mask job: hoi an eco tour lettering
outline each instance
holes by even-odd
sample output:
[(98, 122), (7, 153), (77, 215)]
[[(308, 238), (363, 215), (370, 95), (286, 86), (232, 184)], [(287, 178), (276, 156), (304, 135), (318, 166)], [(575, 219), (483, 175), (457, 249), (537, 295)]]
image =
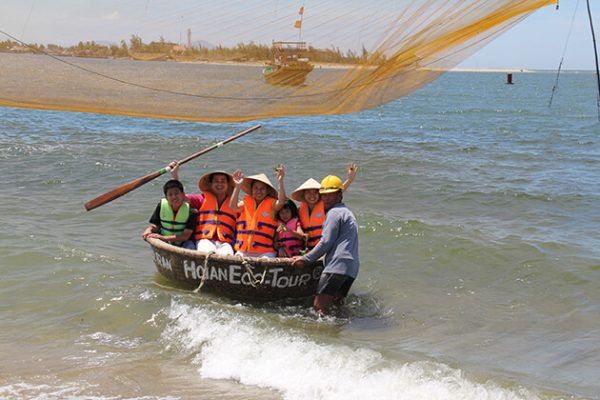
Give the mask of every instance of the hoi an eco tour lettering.
[[(279, 267), (277, 268), (269, 268), (262, 284), (268, 286), (279, 288), (285, 288), (303, 286), (307, 284), (313, 279), (318, 279), (321, 272), (321, 268), (317, 268), (310, 273), (289, 276), (281, 275), (284, 268)], [(246, 270), (243, 266), (233, 264), (225, 268), (218, 268), (214, 266), (208, 266), (206, 280), (219, 281), (226, 281), (232, 284), (243, 285), (253, 285), (254, 279), (250, 272)], [(187, 279), (202, 279), (203, 265), (192, 260), (183, 260), (183, 270)], [(171, 260), (156, 253), (155, 254), (155, 261), (163, 268), (172, 271), (172, 265)]]

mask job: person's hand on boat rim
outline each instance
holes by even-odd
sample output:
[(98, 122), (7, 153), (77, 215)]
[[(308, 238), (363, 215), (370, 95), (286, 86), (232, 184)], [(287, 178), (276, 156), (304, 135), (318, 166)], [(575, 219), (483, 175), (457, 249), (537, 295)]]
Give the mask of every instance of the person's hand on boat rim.
[(153, 233), (152, 228), (150, 225), (149, 227), (145, 229), (142, 236), (143, 240), (145, 240)]
[(232, 174), (234, 184), (237, 186), (237, 185), (241, 185), (244, 179), (244, 175), (242, 171), (241, 170), (237, 170)]
[(297, 268), (302, 268), (305, 266), (305, 262), (303, 256), (296, 256), (292, 258), (292, 267)]
[(154, 231), (152, 230), (157, 228), (154, 226), (150, 226), (144, 230), (143, 234), (142, 236), (145, 241), (149, 238), (154, 238), (162, 240), (166, 240), (166, 237), (156, 232), (152, 232)]

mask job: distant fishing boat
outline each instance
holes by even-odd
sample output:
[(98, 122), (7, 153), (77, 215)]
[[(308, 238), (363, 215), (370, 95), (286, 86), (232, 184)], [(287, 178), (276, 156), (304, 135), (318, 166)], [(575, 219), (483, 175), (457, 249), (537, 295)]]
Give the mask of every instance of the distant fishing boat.
[(159, 273), (168, 279), (191, 289), (200, 288), (201, 291), (206, 291), (233, 298), (253, 300), (274, 300), (290, 298), (301, 298), (314, 295), (323, 267), (321, 262), (313, 266), (307, 266), (301, 269), (292, 267), (290, 258), (261, 258), (217, 255), (204, 253), (174, 246), (158, 239), (150, 238), (146, 240), (151, 246), (156, 267)]
[(140, 61), (165, 61), (169, 59), (169, 57), (167, 54), (159, 53), (147, 53), (137, 52), (133, 52), (129, 54), (133, 60)]
[(306, 42), (273, 42), (272, 50), (273, 56), (272, 60), (263, 70), (263, 75), (266, 82), (271, 84), (296, 86), (303, 85), (307, 76), (314, 68), (307, 57), (304, 56), (307, 49)]

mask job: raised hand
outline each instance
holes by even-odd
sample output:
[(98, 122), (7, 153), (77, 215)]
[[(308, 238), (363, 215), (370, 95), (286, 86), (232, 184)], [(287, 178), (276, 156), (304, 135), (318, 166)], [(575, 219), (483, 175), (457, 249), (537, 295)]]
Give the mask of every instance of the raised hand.
[(244, 175), (242, 171), (240, 170), (236, 170), (233, 174), (233, 181), (235, 185), (241, 185), (244, 179)]
[(355, 178), (358, 171), (358, 165), (354, 162), (349, 162), (347, 166), (347, 173), (348, 179), (354, 180), (353, 179)]
[(285, 175), (285, 167), (283, 164), (279, 164), (277, 168), (276, 166), (276, 175), (277, 179), (279, 182), (283, 181), (283, 179)]
[(354, 180), (357, 174), (358, 170), (358, 165), (353, 162), (349, 162), (347, 166), (347, 178), (345, 182), (343, 184), (343, 191), (347, 190)]

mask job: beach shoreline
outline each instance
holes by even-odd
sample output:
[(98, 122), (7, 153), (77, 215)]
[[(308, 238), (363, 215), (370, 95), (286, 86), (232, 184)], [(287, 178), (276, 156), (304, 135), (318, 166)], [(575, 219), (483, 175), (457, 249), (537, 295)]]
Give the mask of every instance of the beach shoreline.
[[(523, 68), (519, 69), (513, 68), (453, 68), (447, 69), (425, 68), (421, 69), (434, 70), (438, 70), (448, 72), (463, 72), (486, 73), (533, 73), (537, 71), (528, 69)], [(247, 66), (248, 67), (263, 67), (267, 65), (266, 61), (207, 61), (177, 61), (176, 62), (192, 64), (219, 65)], [(344, 64), (332, 63), (314, 62), (315, 69), (354, 69), (362, 66), (358, 64)], [(373, 66), (368, 67), (373, 69)]]
[[(213, 60), (203, 59), (199, 60), (155, 59), (150, 59), (146, 60), (133, 58), (134, 57), (126, 58), (97, 57), (100, 59), (112, 59), (117, 60), (126, 59), (143, 62), (172, 62), (184, 64), (197, 64), (201, 65), (230, 66), (261, 67), (268, 65), (269, 60)], [(424, 68), (422, 69), (437, 70), (448, 72), (505, 73), (531, 73), (536, 71), (523, 68), (519, 69), (513, 68), (460, 68), (456, 67), (447, 69), (437, 68)], [(362, 66), (359, 64), (346, 64), (326, 62), (312, 62), (316, 69), (354, 69)], [(57, 55), (58, 57), (79, 58), (88, 59), (96, 57), (82, 57), (61, 55)], [(31, 53), (3, 52), (11, 54), (33, 54)], [(369, 66), (370, 69), (375, 66)]]
[[(206, 59), (188, 60), (166, 59), (148, 59), (146, 60), (133, 57), (119, 57), (115, 58), (111, 57), (80, 57), (69, 55), (54, 55), (58, 57), (75, 58), (89, 59), (93, 58), (119, 60), (127, 60), (143, 62), (164, 62), (186, 64), (224, 66), (259, 67), (264, 67), (269, 64), (270, 60), (210, 60)], [(434, 70), (446, 72), (460, 72), (483, 73), (530, 73), (541, 72), (539, 70), (524, 68), (471, 68), (455, 67), (446, 69), (444, 68), (425, 68), (424, 66), (423, 70)], [(363, 66), (359, 64), (347, 64), (327, 62), (312, 62), (316, 69), (352, 70)], [(5, 51), (0, 53), (15, 54), (27, 54), (31, 55), (31, 53)], [(376, 66), (368, 66), (370, 70)], [(555, 72), (549, 70), (546, 72)], [(563, 72), (568, 72), (571, 70), (567, 70)]]

